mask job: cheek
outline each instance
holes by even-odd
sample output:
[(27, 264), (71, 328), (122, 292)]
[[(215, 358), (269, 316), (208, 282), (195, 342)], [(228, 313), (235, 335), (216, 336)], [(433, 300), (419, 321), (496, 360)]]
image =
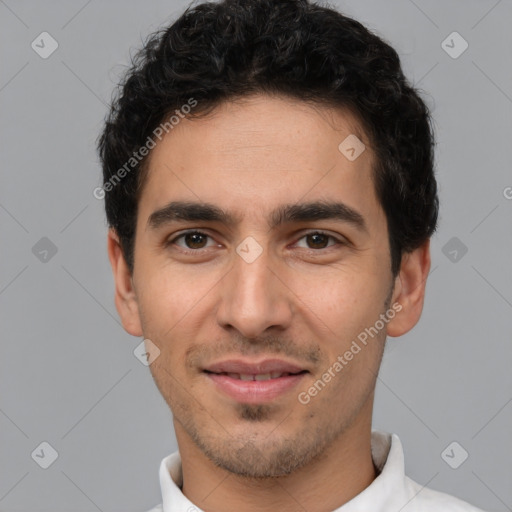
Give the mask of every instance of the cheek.
[(215, 284), (219, 282), (219, 278), (211, 273), (202, 275), (193, 269), (174, 269), (169, 267), (157, 270), (153, 269), (144, 275), (140, 274), (142, 285), (138, 287), (139, 305), (144, 335), (155, 341), (161, 352), (161, 363), (176, 376), (183, 376), (188, 372), (183, 363), (186, 357), (186, 352), (195, 341), (208, 338), (204, 331), (204, 325), (211, 320), (212, 305), (209, 299), (215, 295)]
[(153, 266), (149, 265), (147, 271), (140, 274), (138, 293), (139, 304), (149, 327), (165, 328), (170, 329), (195, 309), (198, 304), (206, 297), (209, 291), (215, 283), (213, 276), (202, 276), (197, 271), (169, 266), (165, 266), (157, 269), (154, 262)]
[(357, 401), (367, 392), (377, 373), (384, 345), (385, 331), (367, 333), (368, 329), (374, 325), (384, 311), (384, 302), (387, 294), (382, 280), (368, 279), (365, 272), (342, 272), (338, 271), (328, 279), (319, 279), (303, 283), (304, 304), (299, 314), (303, 321), (309, 322), (309, 329), (321, 345), (325, 358), (322, 367), (319, 367), (315, 379), (328, 381), (326, 393), (322, 393), (321, 401), (326, 400), (328, 395), (339, 403), (349, 404)]
[(382, 310), (386, 293), (382, 281), (382, 276), (378, 279), (373, 277), (373, 273), (366, 268), (358, 267), (339, 266), (330, 268), (328, 272), (320, 272), (308, 275), (295, 275), (291, 286), (297, 298), (295, 302), (300, 309), (302, 314), (318, 325), (324, 323), (324, 329), (328, 329), (331, 335), (338, 337), (342, 340), (364, 327), (371, 321), (372, 325)]

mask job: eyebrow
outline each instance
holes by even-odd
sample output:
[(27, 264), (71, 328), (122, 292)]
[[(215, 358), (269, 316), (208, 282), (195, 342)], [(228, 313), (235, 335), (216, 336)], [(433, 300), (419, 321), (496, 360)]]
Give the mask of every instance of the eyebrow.
[[(344, 222), (353, 226), (359, 230), (368, 233), (368, 228), (362, 214), (342, 202), (316, 201), (306, 203), (282, 205), (272, 211), (268, 218), (268, 225), (271, 230), (283, 224), (297, 222), (307, 222), (323, 220), (332, 220)], [(152, 213), (148, 218), (146, 229), (156, 230), (173, 221), (186, 221), (219, 222), (228, 226), (233, 226), (241, 222), (241, 216), (224, 210), (215, 204), (183, 201), (173, 201)]]

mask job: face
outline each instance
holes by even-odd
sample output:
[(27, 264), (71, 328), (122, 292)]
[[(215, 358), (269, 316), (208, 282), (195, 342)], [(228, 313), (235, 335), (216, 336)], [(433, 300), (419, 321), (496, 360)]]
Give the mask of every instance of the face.
[[(405, 288), (391, 274), (386, 217), (376, 197), (372, 180), (373, 155), (369, 141), (348, 112), (308, 106), (292, 100), (257, 95), (240, 102), (223, 104), (205, 118), (181, 121), (151, 152), (147, 181), (139, 202), (135, 247), (135, 266), (132, 278), (128, 279), (121, 255), (118, 259), (116, 303), (127, 331), (150, 340), (161, 351), (150, 367), (158, 388), (172, 410), (179, 447), (192, 446), (217, 465), (242, 476), (265, 477), (289, 474), (321, 455), (344, 432), (371, 415), (371, 403), (386, 334), (404, 313), (391, 306)], [(356, 159), (349, 148), (343, 152), (337, 147), (350, 135), (355, 136), (367, 147)]]

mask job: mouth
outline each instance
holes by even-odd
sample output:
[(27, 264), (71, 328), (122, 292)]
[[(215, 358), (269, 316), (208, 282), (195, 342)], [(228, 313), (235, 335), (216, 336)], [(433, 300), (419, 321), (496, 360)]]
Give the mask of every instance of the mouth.
[(203, 372), (212, 383), (216, 390), (238, 402), (245, 403), (260, 403), (272, 401), (290, 392), (304, 377), (309, 371), (295, 364), (280, 360), (266, 360), (256, 363), (239, 360), (229, 360), (213, 364), (204, 369)]
[(252, 374), (229, 373), (225, 372), (218, 373), (212, 372), (205, 370), (205, 372), (210, 374), (217, 375), (222, 375), (227, 376), (232, 379), (235, 379), (245, 381), (265, 381), (293, 375), (298, 375), (306, 372), (305, 370), (295, 373), (283, 372), (279, 372)]

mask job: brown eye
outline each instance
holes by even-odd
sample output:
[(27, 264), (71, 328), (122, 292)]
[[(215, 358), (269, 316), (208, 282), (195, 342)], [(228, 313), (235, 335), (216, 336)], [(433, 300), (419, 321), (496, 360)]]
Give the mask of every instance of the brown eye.
[[(191, 252), (197, 251), (211, 246), (206, 245), (209, 238), (211, 238), (210, 236), (202, 232), (198, 231), (190, 231), (181, 234), (173, 239), (168, 241), (166, 244), (167, 246), (176, 245), (181, 248), (186, 252), (188, 250)], [(182, 243), (178, 243), (178, 239), (182, 241)]]
[(203, 248), (207, 238), (207, 236), (201, 233), (195, 232), (191, 233), (184, 234), (184, 240), (187, 248), (198, 249)]
[[(325, 249), (333, 245), (343, 245), (343, 241), (334, 237), (334, 236), (321, 232), (311, 232), (302, 237), (300, 240), (306, 240), (306, 246), (303, 245), (302, 247), (308, 249), (319, 249), (317, 250)], [(329, 239), (335, 242), (333, 243), (329, 243)]]
[(327, 246), (328, 240), (330, 237), (326, 235), (317, 233), (312, 234), (306, 236), (306, 237), (308, 241), (312, 246), (312, 248), (324, 248)]

